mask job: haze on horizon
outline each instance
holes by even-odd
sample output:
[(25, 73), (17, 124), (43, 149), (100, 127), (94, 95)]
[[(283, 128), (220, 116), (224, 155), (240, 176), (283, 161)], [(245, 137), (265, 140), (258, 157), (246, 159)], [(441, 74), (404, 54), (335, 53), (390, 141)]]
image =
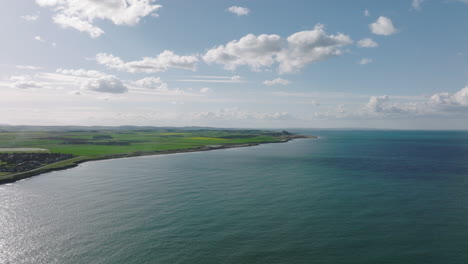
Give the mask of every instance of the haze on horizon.
[(16, 0), (7, 2), (0, 12), (0, 33), (4, 36), (0, 44), (0, 124), (27, 125), (104, 125), (250, 127), (255, 128), (294, 128), (347, 127), (407, 129), (468, 129), (468, 0), (404, 0), (400, 1), (276, 0), (212, 0), (194, 1), (172, 0)]

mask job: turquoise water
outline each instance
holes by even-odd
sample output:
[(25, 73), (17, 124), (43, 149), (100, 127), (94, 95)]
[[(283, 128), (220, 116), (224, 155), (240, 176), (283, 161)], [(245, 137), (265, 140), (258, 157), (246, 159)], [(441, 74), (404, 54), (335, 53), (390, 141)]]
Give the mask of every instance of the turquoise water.
[(303, 139), (281, 144), (271, 144), (254, 147), (194, 153), (122, 159), (84, 163), (73, 169), (45, 174), (15, 183), (0, 186), (0, 263), (277, 263), (445, 263), (468, 263), (468, 132), (372, 131), (318, 131), (298, 131), (318, 135), (319, 139)]

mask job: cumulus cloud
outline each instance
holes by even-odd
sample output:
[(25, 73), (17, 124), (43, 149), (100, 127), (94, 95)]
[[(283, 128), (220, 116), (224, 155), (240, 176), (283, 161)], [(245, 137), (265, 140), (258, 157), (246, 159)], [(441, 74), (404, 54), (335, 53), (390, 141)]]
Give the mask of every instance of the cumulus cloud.
[(417, 11), (421, 10), (421, 6), (424, 1), (425, 0), (413, 0), (411, 5), (414, 10), (419, 10)]
[(204, 61), (208, 63), (215, 63), (224, 65), (224, 69), (233, 70), (240, 66), (248, 66), (253, 70), (257, 71), (264, 67), (269, 67), (275, 63), (274, 55), (281, 50), (281, 37), (277, 35), (268, 35), (264, 34), (257, 36), (252, 34), (248, 34), (240, 39), (231, 41), (225, 45), (221, 45), (209, 50), (203, 57)]
[(269, 80), (265, 80), (263, 83), (263, 84), (268, 86), (279, 85), (287, 85), (291, 82), (285, 79), (279, 78), (275, 78), (277, 79)]
[(35, 21), (39, 19), (39, 15), (24, 15), (19, 17), (27, 21)]
[(365, 65), (373, 62), (373, 59), (369, 58), (363, 58), (357, 63), (361, 65)]
[(232, 13), (238, 16), (248, 15), (250, 13), (250, 9), (245, 7), (236, 6), (232, 6), (227, 9), (227, 10)]
[(186, 79), (178, 80), (176, 81), (185, 82), (196, 82), (215, 83), (240, 83), (244, 82), (241, 77), (242, 76), (192, 76), (192, 79)]
[(242, 78), (243, 77), (239, 76), (235, 75), (237, 76), (232, 76), (231, 75), (230, 80), (237, 82), (241, 82), (242, 80)]
[(366, 38), (359, 40), (357, 43), (358, 46), (364, 48), (373, 48), (378, 47), (378, 43), (373, 40), (370, 38)]
[(17, 81), (12, 84), (12, 87), (15, 88), (24, 89), (41, 88), (43, 87), (41, 83), (33, 81), (23, 80), (25, 81)]
[(12, 88), (25, 89), (44, 88), (43, 87), (42, 83), (32, 80), (31, 81), (31, 77), (27, 75), (18, 75), (14, 76), (11, 76), (9, 80), (13, 82), (10, 85)]
[(385, 95), (383, 96), (372, 96), (366, 106), (367, 109), (372, 112), (383, 112), (384, 108), (384, 104), (388, 102), (389, 100), (389, 96)]
[(205, 87), (206, 88), (202, 88), (200, 89), (200, 93), (208, 93), (212, 91), (212, 89)]
[(128, 87), (122, 83), (122, 81), (116, 77), (111, 75), (106, 75), (108, 76), (104, 76), (97, 78), (91, 79), (82, 84), (82, 89), (87, 90), (104, 93), (109, 93), (118, 94), (125, 93), (128, 91)]
[(447, 93), (448, 92), (434, 94), (430, 97), (429, 101), (432, 105), (447, 106), (457, 106), (468, 107), (468, 84), (467, 86), (453, 94)]
[(386, 95), (382, 96), (372, 96), (369, 101), (365, 106), (366, 113), (377, 114), (390, 114), (394, 115), (401, 114), (433, 115), (437, 115), (455, 113), (468, 113), (468, 86), (467, 86), (454, 93), (449, 93), (445, 92), (441, 93), (437, 93), (422, 101), (416, 101), (392, 103), (390, 97)]
[[(68, 90), (69, 94), (79, 94), (75, 91), (89, 91), (112, 94), (117, 94), (126, 93), (129, 89), (126, 83), (134, 83), (127, 81), (121, 81), (118, 77), (93, 70), (77, 69), (64, 69), (60, 68), (53, 72), (40, 72), (33, 75), (21, 75), (11, 76), (9, 83), (10, 87), (23, 89), (44, 88), (59, 90), (65, 89)], [(161, 82), (159, 88), (162, 89), (165, 84)]]
[(290, 114), (286, 112), (261, 113), (255, 112), (251, 112), (243, 111), (235, 106), (231, 108), (224, 108), (216, 111), (200, 112), (195, 112), (190, 115), (192, 120), (211, 120), (228, 121), (251, 120), (290, 120), (296, 118)]
[(154, 15), (156, 11), (163, 6), (154, 4), (155, 0), (36, 0), (37, 4), (43, 7), (50, 7), (55, 13), (53, 20), (55, 23), (65, 28), (73, 28), (87, 33), (94, 38), (98, 37), (105, 32), (101, 29), (92, 23), (97, 19), (110, 21), (116, 25), (133, 25), (138, 24), (141, 19), (149, 15)]
[(396, 34), (398, 31), (394, 26), (391, 19), (388, 18), (383, 16), (380, 16), (377, 20), (376, 22), (370, 24), (369, 26), (372, 32), (373, 33), (377, 35), (383, 35), (388, 36), (394, 34)]
[(149, 73), (153, 73), (165, 71), (171, 68), (189, 70), (195, 71), (197, 64), (198, 60), (197, 56), (182, 56), (178, 55), (171, 51), (166, 50), (155, 57), (145, 57), (140, 60), (125, 62), (120, 58), (111, 54), (102, 53), (96, 54), (96, 59), (97, 63), (107, 66), (109, 68), (134, 73), (138, 72)]
[(100, 72), (95, 70), (75, 69), (64, 69), (60, 68), (56, 70), (57, 73), (67, 75), (75, 76), (79, 77), (92, 78), (97, 78), (105, 76), (106, 74)]
[(40, 42), (44, 43), (46, 41), (40, 36), (35, 36), (34, 39)]
[(56, 47), (57, 44), (55, 42), (51, 42), (51, 43), (47, 41), (47, 40), (42, 37), (38, 35), (34, 37), (34, 40), (38, 41), (42, 43), (48, 43), (52, 45), (54, 47)]
[(16, 67), (17, 69), (26, 70), (38, 70), (42, 69), (41, 67), (30, 65), (17, 65)]
[(287, 112), (275, 112), (273, 113), (265, 113), (260, 115), (260, 119), (267, 120), (289, 120), (296, 119), (294, 116)]
[(312, 63), (343, 54), (341, 47), (351, 44), (353, 42), (350, 37), (341, 33), (334, 35), (327, 35), (324, 29), (324, 26), (319, 24), (315, 26), (313, 30), (309, 31), (303, 31), (295, 33), (287, 38), (287, 48), (282, 50), (277, 57), (278, 62), (280, 63), (279, 68), (279, 73), (297, 72), (305, 66)]
[(452, 96), (452, 99), (455, 103), (459, 105), (468, 106), (468, 86), (465, 86), (465, 87), (456, 93)]
[(312, 63), (343, 54), (341, 47), (353, 43), (350, 37), (341, 33), (334, 35), (328, 35), (325, 31), (323, 25), (316, 25), (313, 30), (298, 32), (289, 36), (286, 40), (282, 40), (279, 35), (267, 35), (265, 34), (257, 36), (252, 34), (247, 35), (238, 40), (233, 40), (225, 45), (221, 45), (211, 49), (203, 56), (204, 61), (208, 63), (215, 63), (224, 65), (224, 69), (233, 70), (240, 66), (249, 66), (253, 71), (258, 71), (264, 68), (271, 67), (273, 64), (278, 63), (278, 71), (281, 73), (297, 72), (308, 64)]
[(135, 84), (141, 87), (148, 89), (150, 89), (161, 92), (165, 92), (169, 90), (168, 87), (167, 83), (163, 82), (160, 78), (161, 77), (146, 77), (135, 82)]
[(367, 104), (366, 103), (365, 109), (367, 113), (374, 114), (394, 115), (401, 114), (421, 114), (427, 111), (425, 107), (424, 103), (415, 102), (399, 103), (392, 103), (389, 96), (385, 95), (383, 96), (372, 96)]
[(96, 38), (104, 34), (104, 31), (100, 28), (95, 26), (86, 20), (83, 19), (79, 17), (73, 16), (69, 16), (62, 14), (57, 14), (57, 15), (53, 17), (53, 21), (57, 24), (61, 26), (63, 28), (73, 28), (81, 32), (85, 32), (89, 34), (92, 38)]
[(115, 76), (111, 75), (98, 71), (94, 70), (78, 69), (67, 69), (59, 68), (56, 70), (56, 74), (44, 74), (43, 78), (45, 78), (50, 81), (62, 83), (67, 83), (71, 85), (69, 86), (75, 87), (81, 83), (81, 89), (86, 90), (103, 93), (108, 93), (119, 94), (128, 92), (128, 87), (121, 80)]
[(336, 110), (337, 114), (342, 115), (347, 113), (347, 109), (346, 111), (345, 105), (341, 104), (340, 106), (339, 104)]

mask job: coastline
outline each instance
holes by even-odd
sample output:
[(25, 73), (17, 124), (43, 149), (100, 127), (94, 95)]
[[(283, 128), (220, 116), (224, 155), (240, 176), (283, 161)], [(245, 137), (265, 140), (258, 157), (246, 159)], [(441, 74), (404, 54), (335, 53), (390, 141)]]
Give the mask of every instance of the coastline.
[(182, 153), (186, 153), (208, 151), (224, 149), (256, 146), (264, 144), (277, 143), (285, 143), (295, 139), (317, 138), (317, 136), (295, 135), (288, 135), (290, 136), (283, 137), (278, 141), (270, 141), (241, 144), (229, 144), (183, 149), (168, 150), (162, 151), (138, 152), (119, 154), (106, 155), (93, 157), (87, 156), (80, 156), (47, 165), (28, 171), (2, 176), (0, 176), (0, 185), (11, 183), (24, 179), (50, 172), (64, 170), (76, 167), (80, 164), (85, 162), (92, 161), (116, 159), (122, 158), (146, 156), (161, 155)]

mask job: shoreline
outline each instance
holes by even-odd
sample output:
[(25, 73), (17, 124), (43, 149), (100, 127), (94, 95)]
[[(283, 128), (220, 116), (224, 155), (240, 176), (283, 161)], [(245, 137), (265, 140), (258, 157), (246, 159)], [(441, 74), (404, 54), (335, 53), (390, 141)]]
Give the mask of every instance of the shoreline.
[(295, 135), (292, 135), (285, 137), (278, 141), (270, 141), (241, 144), (228, 144), (212, 146), (207, 146), (194, 148), (159, 151), (141, 152), (137, 152), (122, 154), (116, 154), (92, 157), (88, 156), (80, 156), (47, 165), (28, 171), (2, 176), (0, 176), (0, 185), (11, 183), (42, 174), (50, 172), (64, 170), (76, 167), (80, 164), (85, 162), (92, 161), (106, 160), (123, 158), (147, 156), (164, 155), (168, 154), (187, 153), (208, 151), (225, 149), (258, 146), (263, 144), (278, 143), (285, 143), (295, 139), (317, 138), (317, 136)]

